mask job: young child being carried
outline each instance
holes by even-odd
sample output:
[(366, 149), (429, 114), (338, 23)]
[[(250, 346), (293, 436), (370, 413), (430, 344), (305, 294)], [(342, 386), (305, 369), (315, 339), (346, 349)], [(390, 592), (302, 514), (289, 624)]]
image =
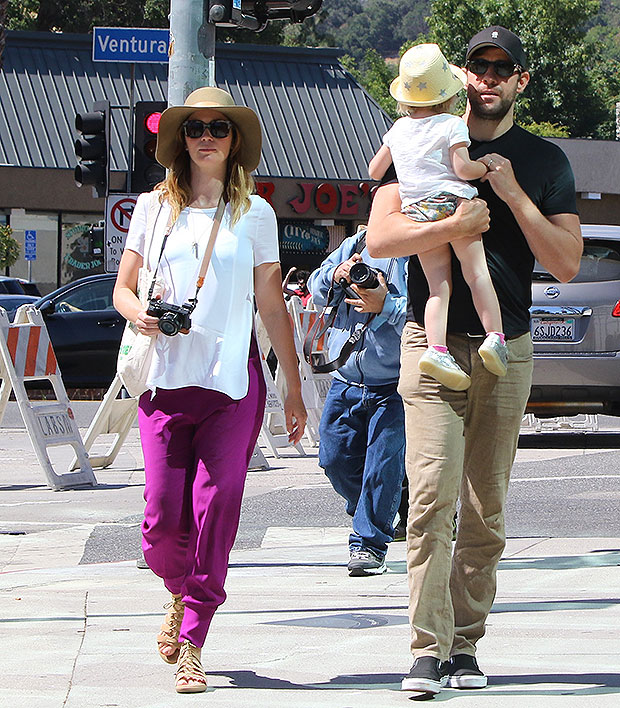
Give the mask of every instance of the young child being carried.
[[(467, 148), (470, 142), (467, 126), (462, 118), (451, 114), (457, 101), (457, 94), (466, 86), (466, 76), (460, 68), (449, 64), (437, 44), (421, 44), (411, 48), (401, 58), (398, 77), (390, 85), (390, 94), (397, 101), (402, 115), (385, 135), (382, 146), (369, 164), (370, 178), (381, 179), (392, 162), (398, 178), (402, 212), (415, 221), (435, 221), (453, 215), (461, 198), (472, 199), (478, 191), (464, 180), (480, 179), (488, 171), (484, 163), (470, 160)], [(419, 254), (419, 259), (429, 285), (429, 295), (424, 314), (424, 323), (429, 347), (419, 361), (419, 369), (452, 390), (466, 390), (470, 384), (470, 378), (461, 368), (448, 351), (446, 344), (448, 308), (452, 288), (451, 277), (452, 250), (456, 254), (486, 335), (478, 351), (487, 370), (498, 376), (505, 376), (507, 369), (507, 350), (504, 338), (500, 308), (488, 269), (482, 239), (480, 234), (473, 238), (462, 238)]]

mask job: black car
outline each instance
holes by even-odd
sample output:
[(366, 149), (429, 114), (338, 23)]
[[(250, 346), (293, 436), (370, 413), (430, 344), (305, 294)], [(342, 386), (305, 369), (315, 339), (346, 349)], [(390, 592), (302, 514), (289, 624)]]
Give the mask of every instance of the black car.
[(117, 354), (126, 320), (114, 309), (112, 297), (116, 274), (98, 274), (79, 279), (60, 288), (34, 302), (33, 306), (40, 310), (43, 315), (59, 365), (65, 388), (108, 388), (115, 375)]
[(40, 297), (42, 296), (36, 283), (21, 278), (6, 276), (0, 276), (0, 293), (7, 294), (22, 294)]
[(21, 305), (28, 304), (32, 304), (38, 301), (39, 298), (30, 295), (20, 294), (4, 294), (0, 293), (0, 307), (6, 310), (10, 322), (13, 322), (17, 310)]

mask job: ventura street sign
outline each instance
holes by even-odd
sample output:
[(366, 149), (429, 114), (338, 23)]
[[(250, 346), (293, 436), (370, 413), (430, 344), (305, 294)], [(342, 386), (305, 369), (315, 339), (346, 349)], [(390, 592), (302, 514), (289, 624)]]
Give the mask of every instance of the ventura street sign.
[(140, 63), (146, 62), (157, 63), (165, 63), (169, 60), (168, 51), (170, 36), (170, 29), (136, 28), (108, 27), (93, 27), (93, 61)]

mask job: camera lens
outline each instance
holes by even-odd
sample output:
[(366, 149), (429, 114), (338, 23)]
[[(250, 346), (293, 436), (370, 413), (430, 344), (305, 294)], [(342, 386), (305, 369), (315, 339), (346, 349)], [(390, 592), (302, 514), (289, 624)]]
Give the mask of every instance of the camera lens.
[(163, 334), (167, 336), (175, 336), (180, 330), (177, 314), (168, 312), (161, 316), (158, 322), (158, 327)]
[(362, 262), (358, 262), (351, 267), (349, 273), (349, 277), (352, 283), (354, 283), (360, 287), (367, 289), (372, 289), (377, 287), (379, 283), (374, 270), (366, 264)]

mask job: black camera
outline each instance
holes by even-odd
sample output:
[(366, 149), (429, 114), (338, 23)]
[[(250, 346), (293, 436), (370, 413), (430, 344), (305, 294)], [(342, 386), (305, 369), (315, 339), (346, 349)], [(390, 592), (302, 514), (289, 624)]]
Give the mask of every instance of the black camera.
[(159, 329), (165, 336), (173, 336), (184, 330), (187, 332), (191, 327), (191, 321), (190, 316), (193, 311), (195, 306), (189, 302), (179, 306), (164, 302), (157, 299), (150, 299), (147, 314), (159, 318), (158, 325)]
[(380, 284), (377, 276), (380, 271), (360, 261), (351, 266), (349, 273), (350, 282), (364, 289), (373, 289), (379, 286)]

